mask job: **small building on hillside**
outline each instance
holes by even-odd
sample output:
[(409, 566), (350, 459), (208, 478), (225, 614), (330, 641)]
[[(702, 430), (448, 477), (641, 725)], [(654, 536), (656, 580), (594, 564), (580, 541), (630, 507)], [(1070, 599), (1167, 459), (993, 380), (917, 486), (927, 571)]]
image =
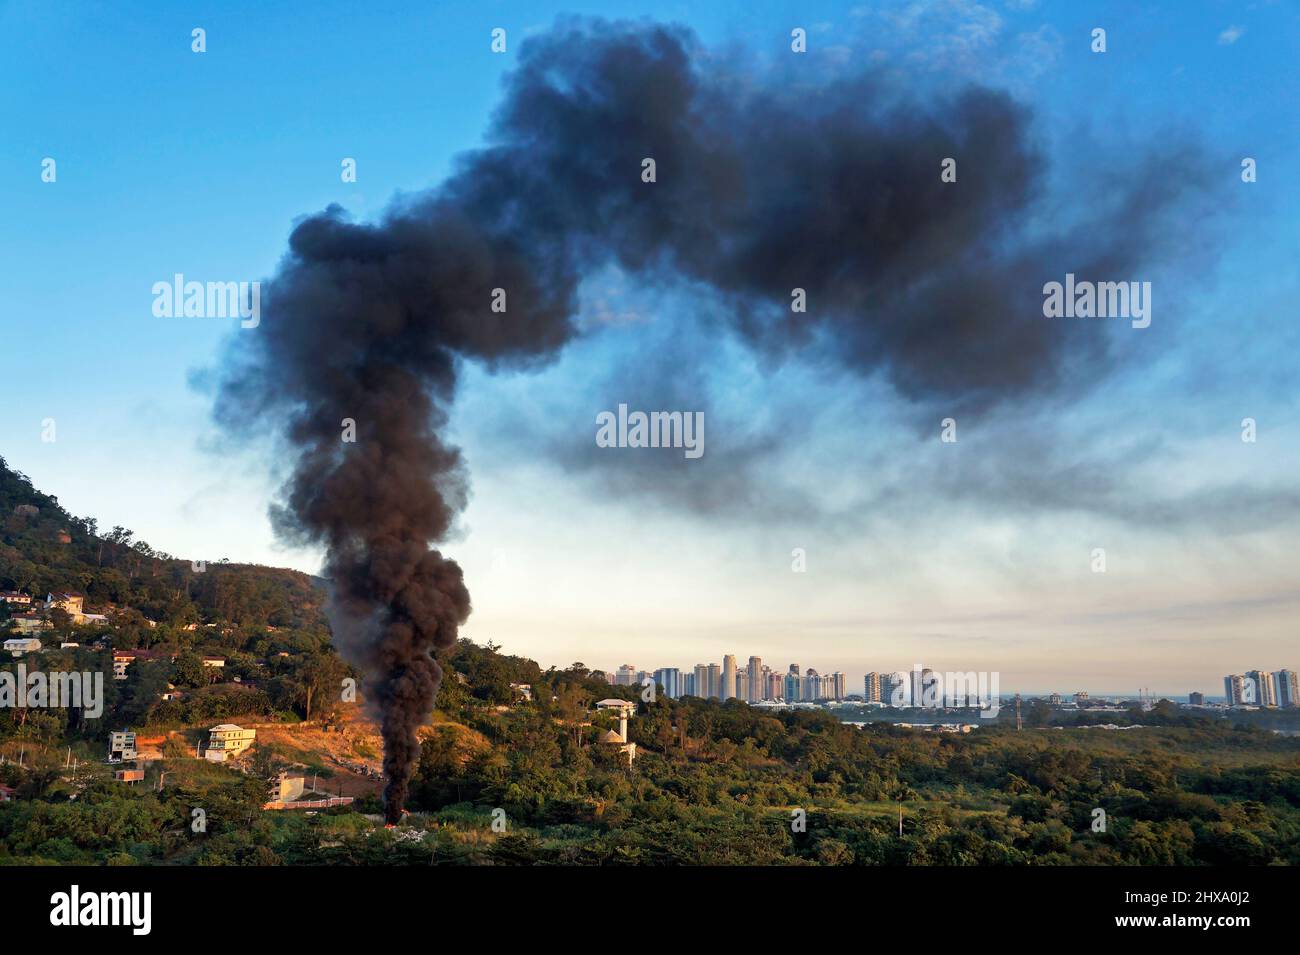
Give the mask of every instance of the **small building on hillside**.
[(0, 784), (0, 802), (5, 802), (14, 801), (16, 798), (16, 790), (4, 784)]
[(136, 661), (149, 661), (161, 659), (170, 659), (170, 654), (159, 651), (133, 649), (131, 650), (113, 650), (113, 661), (114, 679), (124, 681), (127, 677), (127, 669), (130, 664)]
[(636, 758), (636, 744), (629, 741), (627, 725), (629, 719), (633, 714), (636, 708), (636, 704), (630, 701), (612, 698), (599, 701), (596, 705), (598, 711), (611, 712), (616, 713), (619, 721), (619, 728), (617, 732), (611, 729), (600, 735), (601, 744), (615, 745), (619, 747), (621, 752), (628, 757), (629, 768)]
[(218, 656), (204, 655), (201, 659), (202, 667), (217, 668), (224, 668), (226, 664), (225, 658)]
[(19, 591), (0, 591), (0, 600), (6, 603), (12, 608), (17, 608), (26, 609), (31, 607), (32, 597)]
[(41, 652), (42, 646), (40, 639), (28, 637), (5, 639), (3, 646), (4, 650), (16, 657), (20, 657), (27, 653)]
[(62, 609), (76, 620), (84, 614), (84, 595), (77, 592), (51, 592), (46, 597), (46, 610)]
[(118, 731), (110, 733), (110, 746), (108, 758), (110, 762), (120, 762), (126, 760), (133, 760), (137, 757), (136, 743), (137, 745), (136, 734), (132, 731)]
[(298, 800), (302, 797), (306, 788), (304, 775), (298, 773), (282, 772), (273, 780), (269, 794), (269, 801), (286, 803)]
[(131, 784), (144, 780), (144, 770), (135, 768), (115, 770), (114, 777), (116, 781)]
[(20, 634), (31, 634), (51, 629), (52, 625), (43, 615), (33, 612), (14, 614), (12, 618)]
[(256, 737), (256, 731), (252, 729), (245, 729), (233, 724), (221, 724), (209, 730), (209, 740), (205, 755), (207, 759), (216, 762), (223, 762), (228, 759), (239, 755), (252, 746)]

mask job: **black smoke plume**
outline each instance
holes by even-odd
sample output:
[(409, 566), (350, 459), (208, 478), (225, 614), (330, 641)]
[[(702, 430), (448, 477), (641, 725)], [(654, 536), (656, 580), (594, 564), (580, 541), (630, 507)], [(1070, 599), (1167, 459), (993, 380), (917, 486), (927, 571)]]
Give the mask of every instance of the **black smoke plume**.
[[(446, 538), (467, 493), (461, 457), (441, 438), (462, 360), (477, 360), (491, 368), (522, 367), (549, 359), (574, 335), (580, 280), (609, 265), (652, 281), (674, 280), (709, 290), (725, 304), (736, 331), (762, 349), (786, 350), (830, 332), (845, 365), (865, 373), (881, 369), (905, 397), (949, 399), (955, 411), (1055, 387), (1067, 371), (1105, 361), (1105, 337), (1041, 316), (1041, 285), (1064, 277), (1127, 280), (1155, 249), (1166, 216), (1199, 181), (1194, 161), (1182, 154), (1181, 174), (1112, 193), (1092, 220), (1052, 229), (1043, 203), (1045, 163), (1032, 142), (1028, 111), (1003, 93), (973, 86), (922, 104), (871, 74), (810, 89), (783, 88), (721, 70), (682, 28), (563, 20), (550, 33), (524, 42), (485, 147), (462, 157), (452, 178), (428, 193), (396, 202), (377, 224), (351, 222), (337, 205), (299, 221), (263, 298), (266, 314), (258, 330), (236, 335), (218, 394), (217, 419), (234, 432), (269, 425), (287, 441), (293, 469), (274, 514), (280, 532), (325, 547), (334, 636), (346, 657), (366, 671), (368, 696), (379, 705), (385, 749), (386, 816), (399, 819), (418, 751), (416, 730), (430, 713), (442, 674), (432, 654), (453, 644), (471, 609), (460, 566), (430, 547)], [(789, 296), (793, 287), (807, 289), (808, 313), (791, 314)], [(943, 158), (959, 159), (958, 184), (940, 182)], [(641, 181), (645, 157), (657, 163), (655, 183)], [(494, 288), (506, 291), (506, 312), (492, 311)], [(342, 441), (345, 418), (355, 422), (356, 442)], [(1097, 232), (1098, 216), (1124, 224)]]

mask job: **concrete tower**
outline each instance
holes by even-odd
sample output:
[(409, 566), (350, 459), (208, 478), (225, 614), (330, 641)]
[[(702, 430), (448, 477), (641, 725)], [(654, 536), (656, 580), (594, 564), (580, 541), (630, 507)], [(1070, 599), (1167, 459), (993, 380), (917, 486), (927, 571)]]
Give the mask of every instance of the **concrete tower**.
[(722, 678), (721, 699), (726, 700), (736, 698), (736, 660), (734, 655), (729, 654), (724, 656), (722, 668)]

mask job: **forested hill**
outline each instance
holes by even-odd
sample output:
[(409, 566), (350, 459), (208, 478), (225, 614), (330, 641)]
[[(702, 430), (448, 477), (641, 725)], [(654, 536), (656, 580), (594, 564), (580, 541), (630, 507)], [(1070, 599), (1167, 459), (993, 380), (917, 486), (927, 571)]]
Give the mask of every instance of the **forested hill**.
[(173, 628), (194, 624), (218, 623), (240, 627), (279, 628), (323, 634), (327, 630), (322, 610), (325, 582), (294, 570), (224, 562), (199, 565), (157, 550), (120, 525), (103, 532), (94, 518), (72, 516), (55, 497), (36, 489), (26, 475), (11, 469), (0, 457), (0, 589), (21, 591), (38, 598), (59, 591), (83, 593), (87, 610), (112, 611)]

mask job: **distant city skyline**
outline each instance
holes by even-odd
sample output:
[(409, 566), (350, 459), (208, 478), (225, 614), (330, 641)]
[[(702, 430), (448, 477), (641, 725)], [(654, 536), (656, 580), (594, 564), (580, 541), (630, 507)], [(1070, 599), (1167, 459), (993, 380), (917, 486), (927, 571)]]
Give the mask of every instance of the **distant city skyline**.
[[(1057, 694), (1064, 698), (1073, 698), (1076, 694), (1104, 698), (1138, 698), (1144, 696), (1162, 697), (1178, 701), (1199, 694), (1207, 700), (1223, 700), (1240, 705), (1258, 705), (1286, 708), (1300, 706), (1300, 678), (1293, 669), (1282, 668), (1275, 670), (1246, 670), (1242, 675), (1219, 677), (1213, 692), (1201, 687), (1192, 687), (1179, 691), (1162, 690), (1145, 684), (1138, 684), (1131, 690), (1100, 689), (1086, 686), (1020, 687), (1006, 685), (999, 674), (999, 698), (1010, 698), (1016, 694), (1046, 697)], [(725, 699), (718, 673), (725, 673), (728, 660), (735, 662), (736, 654), (723, 654), (723, 664), (698, 663), (690, 667), (661, 666), (645, 668), (629, 663), (606, 667), (583, 664), (604, 674), (614, 685), (641, 685), (645, 679), (670, 670), (699, 680), (699, 674), (714, 674), (702, 683), (706, 690), (691, 695)], [(911, 683), (913, 674), (936, 672), (945, 672), (947, 668), (918, 663), (903, 667), (869, 670), (857, 675), (844, 671), (824, 672), (796, 661), (785, 667), (762, 665), (764, 672), (783, 678), (791, 674), (806, 677), (810, 671), (823, 678), (842, 678), (842, 689), (838, 698), (861, 696), (870, 700), (867, 679), (873, 675), (900, 675)], [(1234, 681), (1251, 680), (1258, 690), (1243, 691), (1241, 681), (1234, 686)], [(751, 689), (738, 697), (751, 701), (755, 698)], [(665, 686), (670, 697), (684, 693)], [(888, 688), (881, 687), (882, 698), (888, 699)], [(736, 672), (748, 676), (748, 666)], [(912, 688), (909, 692), (919, 697), (918, 689)], [(769, 694), (758, 699), (774, 699)]]

